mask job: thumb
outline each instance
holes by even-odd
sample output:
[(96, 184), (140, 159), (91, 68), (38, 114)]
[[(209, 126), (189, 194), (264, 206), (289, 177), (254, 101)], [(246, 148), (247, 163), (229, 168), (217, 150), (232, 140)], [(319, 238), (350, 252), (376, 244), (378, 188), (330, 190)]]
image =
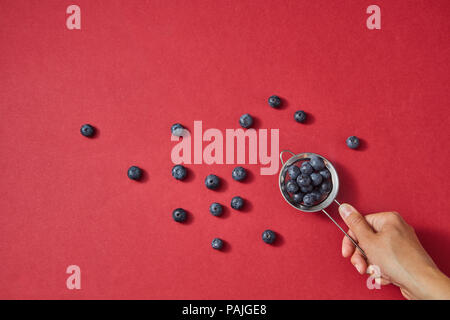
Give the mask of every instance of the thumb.
[(352, 206), (348, 204), (342, 204), (339, 208), (339, 212), (342, 218), (346, 224), (355, 234), (358, 239), (361, 239), (373, 233), (373, 230), (367, 222), (365, 218)]

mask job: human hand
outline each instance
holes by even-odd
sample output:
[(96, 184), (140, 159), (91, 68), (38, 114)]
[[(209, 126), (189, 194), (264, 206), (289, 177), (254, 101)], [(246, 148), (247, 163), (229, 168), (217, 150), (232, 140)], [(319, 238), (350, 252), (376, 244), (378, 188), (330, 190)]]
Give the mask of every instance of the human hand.
[(404, 297), (408, 299), (450, 299), (450, 279), (440, 271), (420, 243), (413, 228), (405, 222), (397, 212), (382, 212), (363, 216), (349, 204), (343, 204), (338, 208), (342, 218), (350, 229), (348, 233), (359, 245), (365, 252), (367, 256), (367, 262), (359, 250), (355, 250), (355, 247), (348, 238), (344, 237), (342, 245), (342, 256), (351, 258), (350, 260), (360, 274), (366, 273), (369, 265), (379, 266), (381, 273), (381, 278), (377, 279), (378, 283), (385, 285), (390, 283), (399, 286)]

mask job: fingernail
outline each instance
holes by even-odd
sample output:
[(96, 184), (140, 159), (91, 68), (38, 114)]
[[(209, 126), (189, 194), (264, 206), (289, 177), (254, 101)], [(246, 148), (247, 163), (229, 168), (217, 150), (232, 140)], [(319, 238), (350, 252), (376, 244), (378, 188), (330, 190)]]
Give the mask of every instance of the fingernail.
[(339, 211), (343, 219), (346, 219), (353, 211), (353, 207), (347, 204), (343, 204), (339, 207)]
[(358, 273), (362, 274), (361, 273), (361, 266), (360, 268), (359, 264), (355, 264), (354, 267), (357, 269)]

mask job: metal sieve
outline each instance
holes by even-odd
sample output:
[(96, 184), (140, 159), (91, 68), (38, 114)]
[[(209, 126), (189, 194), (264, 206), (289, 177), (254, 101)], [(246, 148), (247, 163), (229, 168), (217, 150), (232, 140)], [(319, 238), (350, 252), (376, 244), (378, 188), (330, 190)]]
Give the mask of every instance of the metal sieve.
[[(322, 211), (351, 241), (360, 252), (366, 257), (365, 252), (361, 249), (357, 243), (325, 210), (330, 204), (334, 202), (340, 206), (340, 204), (336, 199), (339, 188), (339, 178), (336, 170), (330, 161), (320, 155), (313, 153), (305, 153), (295, 154), (287, 149), (280, 152), (280, 159), (282, 166), (279, 177), (279, 188), (284, 199), (293, 207), (303, 212), (317, 212)], [(295, 163), (302, 161), (309, 160), (312, 156), (316, 156), (320, 158), (324, 161), (326, 167), (329, 171), (331, 175), (332, 188), (328, 196), (319, 203), (313, 206), (307, 206), (293, 202), (285, 186), (285, 180), (288, 168)], [(285, 163), (283, 160), (283, 154), (287, 152), (293, 155)]]

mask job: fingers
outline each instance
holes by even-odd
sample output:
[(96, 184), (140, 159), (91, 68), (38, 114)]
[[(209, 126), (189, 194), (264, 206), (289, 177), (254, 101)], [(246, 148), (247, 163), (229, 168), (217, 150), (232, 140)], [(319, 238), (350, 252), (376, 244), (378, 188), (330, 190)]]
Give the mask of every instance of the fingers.
[(412, 295), (411, 294), (408, 290), (401, 288), (400, 289), (400, 290), (403, 296), (408, 300), (416, 300), (416, 298)]
[[(365, 238), (369, 235), (373, 233), (373, 230), (362, 215), (354, 208), (350, 205), (346, 204), (342, 204), (339, 208), (339, 211), (344, 221), (350, 229), (348, 232), (349, 236), (353, 238), (358, 243), (358, 239)], [(366, 260), (362, 254), (359, 250), (355, 250), (355, 246), (348, 237), (344, 236), (342, 244), (342, 254), (345, 258), (351, 256), (350, 260), (353, 265), (360, 274), (365, 274), (368, 266)]]
[(359, 250), (355, 250), (350, 260), (351, 262), (359, 273), (361, 274), (365, 274), (367, 269), (367, 263), (365, 259)]
[[(348, 237), (344, 236), (342, 244), (342, 254), (344, 258), (351, 257), (350, 261), (359, 273), (362, 274), (366, 273), (367, 267), (367, 263), (364, 257), (358, 249), (357, 251), (354, 245)], [(357, 242), (359, 241), (358, 240), (355, 234), (351, 229), (347, 233)]]
[(339, 208), (339, 212), (344, 221), (347, 225), (354, 233), (358, 239), (362, 239), (367, 237), (373, 234), (373, 230), (366, 220), (355, 208), (348, 204), (342, 204)]
[[(344, 235), (342, 243), (342, 254), (344, 258), (348, 258), (349, 257), (353, 254), (355, 250), (355, 246), (354, 245), (349, 238)], [(347, 233), (357, 242), (358, 242), (358, 240), (355, 234), (350, 230), (349, 229)]]
[(392, 283), (388, 280), (382, 277), (380, 277), (375, 279), (376, 283), (380, 284), (381, 285), (388, 285)]

